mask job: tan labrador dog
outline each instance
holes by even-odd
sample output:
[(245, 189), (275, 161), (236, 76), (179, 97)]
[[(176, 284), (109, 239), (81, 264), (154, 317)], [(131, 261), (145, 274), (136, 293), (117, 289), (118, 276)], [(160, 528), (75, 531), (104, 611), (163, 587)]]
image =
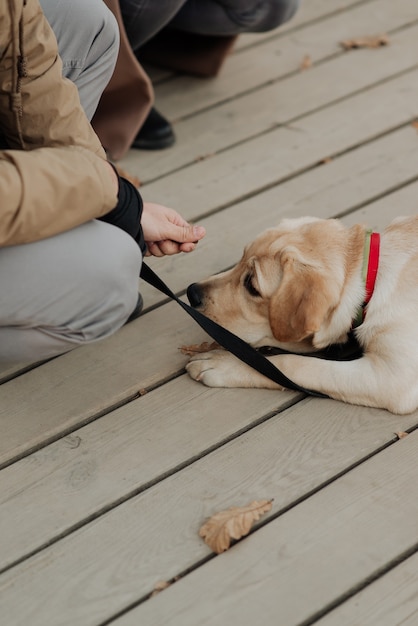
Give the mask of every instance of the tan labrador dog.
[[(329, 361), (299, 354), (268, 357), (286, 376), (302, 387), (320, 392), (348, 403), (383, 408), (398, 414), (410, 413), (418, 407), (418, 217), (395, 219), (380, 236), (380, 250), (372, 262), (366, 227), (359, 224), (347, 229), (340, 221), (309, 218), (283, 220), (278, 227), (267, 230), (245, 249), (243, 256), (234, 268), (189, 287), (188, 296), (193, 306), (255, 347), (276, 346), (300, 353), (307, 353), (346, 341), (366, 297), (365, 274), (377, 270), (373, 293), (365, 309), (365, 318), (353, 331), (364, 352), (361, 358), (350, 361)], [(213, 387), (254, 387), (275, 389), (280, 387), (223, 349), (195, 355), (186, 366), (191, 378)]]

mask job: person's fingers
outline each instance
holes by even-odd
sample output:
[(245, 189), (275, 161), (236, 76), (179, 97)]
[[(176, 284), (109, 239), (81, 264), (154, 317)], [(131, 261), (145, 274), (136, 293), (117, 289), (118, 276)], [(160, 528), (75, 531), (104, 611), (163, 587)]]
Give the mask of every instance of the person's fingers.
[(192, 242), (194, 243), (184, 243), (180, 244), (180, 251), (186, 253), (192, 252), (196, 247), (196, 243)]
[(155, 242), (147, 246), (150, 252), (154, 256), (161, 257), (167, 255), (172, 255), (176, 254), (180, 252), (180, 245), (176, 242), (169, 240), (162, 240), (164, 241)]
[(176, 239), (165, 239), (161, 241), (153, 242), (146, 242), (147, 246), (147, 252), (145, 256), (155, 256), (159, 257), (167, 255), (173, 255), (182, 252), (186, 253), (191, 252), (195, 249), (197, 243), (205, 234), (205, 230), (203, 227), (199, 227), (187, 225), (186, 227), (178, 227), (177, 235), (178, 239), (187, 239), (183, 242)]
[(164, 256), (164, 253), (160, 250), (159, 245), (157, 242), (150, 242), (152, 243), (147, 243), (148, 254), (145, 256), (153, 256), (160, 257)]
[(180, 252), (180, 246), (177, 242), (169, 240), (159, 241), (158, 244), (159, 250), (165, 255), (172, 255), (176, 254)]
[(206, 232), (204, 227), (200, 226), (193, 226), (188, 224), (181, 226), (173, 225), (173, 233), (170, 237), (171, 240), (181, 243), (192, 243), (198, 241), (204, 237)]

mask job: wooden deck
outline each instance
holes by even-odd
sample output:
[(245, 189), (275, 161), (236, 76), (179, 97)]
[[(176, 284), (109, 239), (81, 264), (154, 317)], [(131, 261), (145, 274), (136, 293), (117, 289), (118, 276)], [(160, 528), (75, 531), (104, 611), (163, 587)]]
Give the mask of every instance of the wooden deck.
[[(361, 408), (291, 392), (208, 389), (184, 375), (185, 358), (178, 347), (206, 340), (205, 335), (175, 303), (167, 303), (159, 293), (141, 284), (146, 313), (106, 341), (80, 349), (33, 369), (16, 368), (0, 373), (0, 622), (5, 626), (179, 626), (264, 624), (278, 626), (417, 626), (418, 615), (418, 413), (400, 417), (381, 410)], [(418, 189), (418, 129), (411, 124), (418, 118), (418, 8), (416, 0), (306, 0), (294, 20), (276, 33), (242, 37), (218, 79), (205, 81), (156, 71), (157, 107), (174, 121), (178, 142), (173, 148), (156, 153), (132, 152), (120, 164), (141, 178), (143, 197), (173, 206), (188, 218), (206, 225), (207, 235), (193, 254), (153, 261), (152, 266), (181, 295), (189, 283), (234, 264), (248, 240), (284, 216), (338, 216), (348, 223), (367, 221), (372, 228), (383, 228), (394, 216), (416, 213)], [(246, 538), (216, 557), (197, 535), (203, 521), (218, 510), (273, 497), (273, 507)], [(377, 49), (343, 51), (341, 39), (387, 32), (391, 44)], [(173, 583), (167, 589), (151, 596), (159, 580)], [(304, 57), (312, 59), (312, 67), (301, 70)], [(398, 432), (411, 433), (400, 440)]]

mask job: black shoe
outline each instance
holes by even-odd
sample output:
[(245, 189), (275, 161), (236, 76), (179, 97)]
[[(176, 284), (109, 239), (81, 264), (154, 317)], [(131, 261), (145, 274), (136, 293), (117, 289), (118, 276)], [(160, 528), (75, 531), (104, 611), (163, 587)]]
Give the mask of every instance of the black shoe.
[(132, 148), (150, 150), (156, 150), (166, 148), (174, 144), (175, 140), (175, 136), (170, 123), (154, 108), (151, 109), (143, 125), (140, 129), (132, 144)]
[(137, 303), (135, 308), (128, 318), (125, 324), (127, 324), (138, 318), (141, 315), (143, 307), (143, 299), (141, 295), (142, 294), (138, 294), (138, 298)]

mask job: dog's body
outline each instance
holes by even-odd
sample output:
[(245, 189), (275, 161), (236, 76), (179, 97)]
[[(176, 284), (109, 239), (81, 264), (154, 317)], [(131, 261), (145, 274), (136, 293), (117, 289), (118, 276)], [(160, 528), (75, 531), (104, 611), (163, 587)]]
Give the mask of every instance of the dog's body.
[[(254, 346), (277, 346), (297, 353), (309, 353), (333, 344), (346, 342), (356, 315), (365, 298), (365, 284), (362, 275), (366, 228), (360, 224), (347, 229), (337, 220), (319, 220), (312, 217), (284, 221), (276, 228), (267, 230), (247, 247), (241, 260), (233, 269), (214, 276), (190, 288), (190, 301), (202, 312)], [(354, 404), (384, 408), (399, 414), (411, 412), (418, 407), (418, 217), (396, 219), (381, 235), (380, 258), (374, 293), (366, 309), (367, 314), (362, 324), (353, 331), (364, 352), (361, 358), (351, 361), (328, 361), (309, 356), (293, 355), (277, 355), (269, 358), (286, 376), (302, 387), (321, 392), (333, 398)], [(190, 376), (209, 386), (279, 388), (277, 384), (265, 377), (223, 349), (194, 356), (186, 367)]]

